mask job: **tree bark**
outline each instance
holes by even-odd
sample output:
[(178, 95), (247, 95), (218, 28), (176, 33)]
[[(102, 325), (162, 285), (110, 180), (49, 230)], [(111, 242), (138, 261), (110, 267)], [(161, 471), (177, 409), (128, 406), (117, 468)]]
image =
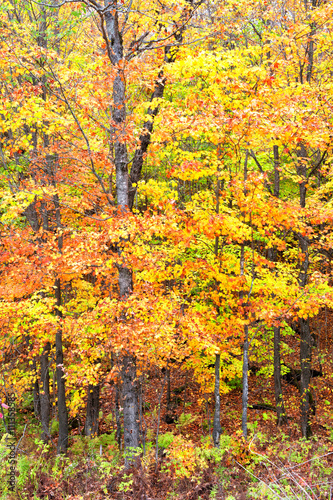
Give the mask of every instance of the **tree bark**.
[(40, 397), (39, 386), (37, 370), (37, 366), (36, 359), (33, 359), (33, 364), (32, 369), (34, 373), (35, 377), (35, 380), (33, 386), (33, 391), (34, 411), (35, 417), (39, 419), (40, 417), (40, 413), (41, 409), (40, 404)]
[[(309, 318), (299, 318), (300, 344), (301, 385), (301, 424), (302, 436), (308, 439), (312, 434), (310, 422), (311, 392), (310, 391), (311, 367), (311, 359), (312, 341), (310, 329)], [(307, 238), (299, 234), (299, 243), (304, 257), (301, 265), (301, 269), (299, 277), (299, 283), (302, 288), (306, 287), (307, 279), (307, 275), (309, 264), (309, 255), (308, 251), (309, 243)]]
[(119, 408), (120, 406), (119, 401), (120, 397), (120, 393), (118, 383), (116, 383), (115, 386), (115, 408), (116, 428), (116, 437), (118, 445), (120, 451), (122, 450), (121, 433), (121, 427), (120, 412)]
[(40, 417), (41, 421), (42, 429), (41, 439), (45, 442), (49, 441), (50, 435), (49, 429), (50, 415), (50, 405), (49, 372), (49, 355), (51, 347), (49, 341), (45, 346), (42, 354), (40, 358), (41, 370), (41, 380), (40, 403)]
[(138, 400), (138, 395), (136, 377), (136, 371), (135, 358), (130, 355), (123, 357), (122, 376), (122, 387), (124, 411), (124, 437), (125, 459), (125, 465), (128, 466), (133, 462), (133, 452), (139, 445), (139, 435)]
[[(117, 0), (105, 0), (106, 11), (104, 16), (107, 39), (108, 54), (112, 65), (116, 68), (116, 76), (113, 83), (113, 105), (112, 109), (113, 129), (112, 139), (114, 147), (114, 157), (116, 173), (116, 185), (117, 205), (124, 216), (129, 207), (128, 160), (126, 143), (122, 137), (126, 124), (125, 78), (122, 67), (123, 55), (123, 43), (118, 21)], [(138, 400), (135, 358), (131, 355), (125, 355), (123, 359), (122, 378), (122, 387), (124, 407), (124, 434), (125, 460), (127, 467), (132, 459), (131, 449), (138, 447), (139, 443)], [(132, 278), (132, 271), (124, 264), (118, 266), (118, 282), (120, 299), (125, 299), (133, 290)], [(118, 246), (118, 253), (121, 257), (121, 250)]]
[(99, 384), (95, 385), (89, 383), (87, 392), (88, 400), (87, 398), (86, 416), (86, 420), (84, 430), (85, 435), (89, 437), (98, 435), (99, 419), (99, 402), (100, 388)]
[(247, 439), (247, 431), (248, 433), (247, 424), (248, 397), (248, 381), (249, 359), (248, 355), (249, 351), (248, 329), (248, 325), (244, 325), (244, 333), (245, 339), (244, 337), (243, 356), (243, 374), (242, 381), (243, 379), (242, 402), (242, 426), (243, 436)]
[[(57, 452), (60, 453), (66, 452), (68, 447), (68, 414), (66, 404), (65, 381), (64, 376), (63, 361), (62, 329), (60, 325), (56, 333), (56, 371), (57, 385), (58, 407), (59, 433), (57, 448)], [(61, 283), (58, 277), (55, 282), (56, 294), (56, 313), (61, 322), (62, 314), (59, 308), (61, 305)]]
[[(142, 133), (139, 139), (139, 146), (136, 150), (133, 158), (129, 181), (129, 208), (132, 210), (137, 189), (137, 184), (141, 177), (142, 167), (143, 167), (144, 155), (146, 154), (151, 141), (151, 136), (154, 124), (154, 119), (158, 112), (159, 107), (158, 105), (154, 107), (151, 106), (148, 110), (149, 119), (144, 124)], [(164, 93), (165, 83), (165, 78), (162, 73), (161, 71), (155, 84), (155, 89), (152, 95), (151, 99), (152, 105), (155, 99), (162, 98)]]
[[(311, 376), (311, 337), (309, 319), (299, 318), (300, 344), (301, 383), (301, 424), (302, 436), (308, 439), (312, 434), (310, 422), (310, 403), (311, 395), (309, 387)], [(297, 153), (299, 159), (297, 167), (297, 173), (303, 178), (299, 188), (300, 200), (300, 204), (301, 208), (305, 208), (306, 203), (307, 181), (307, 162), (306, 164), (307, 152), (305, 146), (302, 142)], [(309, 241), (307, 237), (298, 233), (299, 246), (302, 253), (300, 265), (299, 280), (299, 285), (301, 289), (305, 289), (308, 279), (309, 257)]]
[[(137, 184), (140, 179), (143, 165), (144, 155), (146, 154), (151, 141), (151, 137), (154, 125), (154, 119), (158, 113), (159, 105), (154, 106), (154, 100), (163, 98), (166, 80), (163, 71), (160, 71), (157, 79), (155, 83), (155, 88), (151, 98), (152, 106), (149, 107), (148, 112), (149, 119), (143, 124), (143, 131), (139, 139), (139, 146), (136, 150), (132, 162), (132, 166), (129, 179), (129, 209), (133, 208), (134, 201), (137, 190)], [(177, 48), (173, 46), (166, 46), (164, 50), (164, 63), (171, 63), (175, 61), (177, 50)], [(174, 34), (177, 43), (181, 43), (183, 36), (183, 32), (185, 28), (185, 23), (181, 29)], [(191, 12), (187, 10), (189, 16)]]
[(274, 196), (278, 198), (279, 198), (280, 188), (280, 180), (279, 161), (279, 155), (278, 146), (274, 144), (273, 148), (274, 160)]
[[(281, 328), (276, 326), (274, 328), (274, 381), (275, 397), (277, 417), (277, 427), (287, 423), (287, 418), (283, 400), (281, 378), (280, 342), (280, 338)], [(278, 145), (273, 145), (274, 165), (274, 196), (279, 199), (280, 189), (279, 154)], [(272, 262), (276, 262), (277, 254), (276, 249), (272, 248), (269, 253), (269, 257)]]
[(220, 406), (221, 408), (220, 399), (220, 354), (216, 354), (215, 359), (215, 384), (214, 391), (215, 407), (213, 425), (213, 442), (215, 447), (219, 447), (220, 441), (221, 430), (220, 419)]
[(280, 327), (274, 327), (274, 379), (275, 397), (277, 417), (277, 425), (279, 426), (283, 425), (287, 423), (286, 411), (285, 410), (282, 392), (281, 377), (281, 372), (280, 349)]
[[(244, 325), (244, 335), (243, 356), (242, 379), (243, 386), (242, 391), (242, 429), (244, 438), (247, 438), (247, 431), (248, 433), (247, 424), (248, 396), (248, 381), (249, 359), (249, 343), (248, 334), (249, 330), (248, 325)], [(244, 276), (245, 272), (245, 245), (244, 242), (241, 246), (240, 263), (240, 276)], [(249, 153), (247, 149), (244, 165), (244, 194), (246, 197), (247, 193), (246, 185), (248, 170), (247, 172), (248, 160)], [(244, 293), (242, 290), (240, 293), (240, 298), (243, 299), (244, 297)], [(249, 302), (249, 295), (248, 300)]]

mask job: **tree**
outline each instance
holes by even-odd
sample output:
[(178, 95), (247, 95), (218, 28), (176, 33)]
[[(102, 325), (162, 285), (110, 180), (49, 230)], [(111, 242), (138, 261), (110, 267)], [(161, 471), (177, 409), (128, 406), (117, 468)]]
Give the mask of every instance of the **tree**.
[[(48, 375), (57, 372), (58, 410), (63, 424), (58, 446), (66, 448), (66, 407), (73, 418), (84, 405), (87, 409), (86, 434), (98, 431), (99, 391), (107, 379), (122, 387), (124, 406), (124, 436), (128, 464), (132, 460), (131, 449), (139, 447), (138, 402), (138, 376), (150, 362), (167, 370), (172, 360), (184, 359), (183, 366), (190, 367), (208, 399), (215, 389), (214, 444), (219, 445), (221, 413), (220, 394), (229, 390), (228, 381), (243, 375), (243, 433), (247, 433), (248, 381), (248, 360), (255, 357), (254, 346), (268, 357), (273, 350), (278, 421), (282, 421), (280, 361), (281, 333), (289, 325), (300, 326), (302, 385), (301, 423), (304, 435), (309, 436), (311, 353), (310, 318), (331, 301), (331, 289), (323, 261), (331, 246), (330, 170), (331, 128), (328, 99), (331, 94), (326, 35), (331, 29), (331, 6), (280, 3), (275, 5), (180, 2), (121, 3), (114, 0), (102, 5), (94, 2), (44, 4), (6, 3), (0, 19), (6, 35), (2, 40), (1, 134), (2, 245), (1, 338), (5, 376), (23, 394), (34, 382), (37, 402), (37, 381), (25, 368), (32, 362), (41, 376), (47, 401)], [(47, 403), (42, 421), (48, 429)]]

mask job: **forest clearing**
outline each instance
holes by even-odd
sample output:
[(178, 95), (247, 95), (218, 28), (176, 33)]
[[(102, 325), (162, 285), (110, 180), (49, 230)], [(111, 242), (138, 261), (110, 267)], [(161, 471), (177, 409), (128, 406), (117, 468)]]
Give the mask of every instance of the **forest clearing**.
[(146, 0), (2, 0), (0, 6), (0, 417), (0, 500), (102, 500), (244, 500), (248, 499), (333, 500), (333, 65), (333, 2), (326, 0)]

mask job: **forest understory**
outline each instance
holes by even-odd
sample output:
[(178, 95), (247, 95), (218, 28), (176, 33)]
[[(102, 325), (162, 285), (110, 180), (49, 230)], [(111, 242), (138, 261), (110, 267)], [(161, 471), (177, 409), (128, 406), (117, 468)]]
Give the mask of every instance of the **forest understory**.
[[(187, 369), (184, 362), (176, 362), (171, 366), (168, 381), (165, 372), (153, 366), (147, 371), (142, 389), (141, 429), (144, 440), (131, 467), (125, 467), (116, 437), (117, 431), (115, 412), (115, 387), (111, 384), (106, 385), (101, 392), (98, 436), (90, 438), (84, 436), (85, 415), (83, 411), (70, 421), (70, 445), (66, 456), (55, 456), (57, 426), (52, 433), (53, 444), (44, 445), (39, 439), (40, 425), (35, 419), (32, 425), (33, 411), (31, 397), (27, 398), (24, 409), (18, 414), (19, 459), (18, 463), (17, 492), (0, 498), (67, 500), (109, 499), (116, 500), (206, 500), (210, 499), (225, 500), (275, 499), (274, 498), (327, 500), (332, 498), (333, 480), (333, 438), (332, 419), (333, 397), (333, 311), (325, 309), (311, 321), (311, 329), (316, 335), (316, 345), (313, 351), (313, 368), (315, 376), (312, 380), (311, 389), (315, 403), (315, 414), (311, 415), (312, 437), (308, 440), (302, 438), (299, 420), (300, 397), (297, 376), (299, 362), (295, 357), (299, 341), (294, 335), (285, 340), (292, 352), (282, 360), (283, 364), (295, 370), (294, 376), (282, 376), (282, 388), (288, 423), (277, 428), (273, 377), (264, 373), (269, 361), (256, 360), (255, 352), (250, 352), (249, 402), (248, 425), (250, 432), (247, 440), (243, 439), (241, 426), (242, 406), (242, 383), (240, 378), (230, 381), (227, 392), (221, 395), (221, 416), (222, 436), (219, 450), (213, 447), (212, 433), (214, 406), (213, 394), (206, 394), (204, 399), (199, 385), (193, 381), (193, 373)], [(158, 426), (158, 451), (156, 456), (156, 436)], [(6, 466), (1, 473), (4, 480)]]
[(56, 0), (0, 0), (0, 500), (174, 500), (333, 500), (333, 71), (333, 1), (322, 0)]

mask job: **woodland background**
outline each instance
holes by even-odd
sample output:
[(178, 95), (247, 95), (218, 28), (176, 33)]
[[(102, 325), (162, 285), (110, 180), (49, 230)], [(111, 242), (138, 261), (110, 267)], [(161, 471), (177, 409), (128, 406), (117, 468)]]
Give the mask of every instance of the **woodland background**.
[[(332, 277), (333, 235), (332, 105), (333, 3), (325, 0), (237, 0), (146, 0), (77, 0), (2, 0), (0, 7), (0, 230), (1, 234), (0, 275), (1, 457), (1, 499), (240, 499), (332, 499), (333, 310)], [(15, 454), (16, 484), (14, 493), (9, 489), (8, 409), (10, 393), (16, 396)]]

